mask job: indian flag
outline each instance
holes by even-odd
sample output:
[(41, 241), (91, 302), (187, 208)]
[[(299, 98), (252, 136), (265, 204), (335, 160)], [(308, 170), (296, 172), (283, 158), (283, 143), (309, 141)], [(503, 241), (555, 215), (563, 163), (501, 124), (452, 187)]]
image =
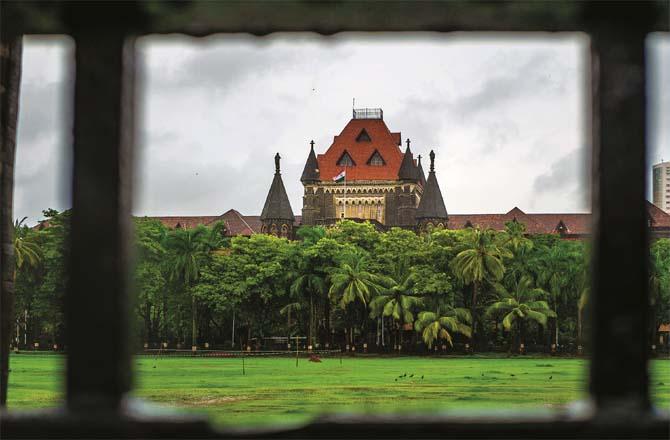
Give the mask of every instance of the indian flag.
[(342, 172), (337, 175), (338, 176), (333, 177), (333, 181), (337, 182), (341, 182), (345, 180), (346, 176), (346, 170), (343, 170)]

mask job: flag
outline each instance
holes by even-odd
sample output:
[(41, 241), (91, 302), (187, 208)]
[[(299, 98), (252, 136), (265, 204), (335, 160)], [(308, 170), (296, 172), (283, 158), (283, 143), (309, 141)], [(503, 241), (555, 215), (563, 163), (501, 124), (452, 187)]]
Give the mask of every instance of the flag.
[(346, 170), (343, 170), (342, 172), (337, 175), (338, 176), (333, 177), (333, 181), (338, 182), (344, 181), (346, 177)]

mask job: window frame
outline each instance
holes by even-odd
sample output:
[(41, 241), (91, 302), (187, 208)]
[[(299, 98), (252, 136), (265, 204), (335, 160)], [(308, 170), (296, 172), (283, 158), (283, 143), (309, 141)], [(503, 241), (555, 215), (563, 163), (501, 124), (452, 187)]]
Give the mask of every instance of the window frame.
[[(668, 32), (668, 2), (608, 3), (572, 1), (558, 4), (537, 2), (472, 3), (467, 1), (383, 2), (221, 2), (194, 1), (182, 3), (2, 3), (2, 48), (26, 34), (68, 34), (75, 39), (73, 209), (72, 234), (80, 238), (71, 244), (70, 285), (66, 294), (67, 343), (66, 404), (63, 409), (26, 413), (2, 412), (2, 435), (28, 437), (58, 436), (83, 437), (98, 435), (125, 437), (303, 437), (564, 437), (669, 437), (668, 418), (653, 411), (649, 398), (648, 361), (647, 326), (647, 261), (649, 236), (645, 214), (646, 164), (645, 36), (652, 31)], [(260, 36), (278, 31), (293, 32), (310, 31), (325, 35), (346, 31), (435, 31), (587, 32), (591, 39), (591, 130), (593, 165), (592, 339), (595, 343), (590, 365), (589, 400), (579, 411), (568, 410), (544, 416), (525, 414), (501, 417), (479, 412), (470, 416), (328, 416), (301, 427), (262, 431), (220, 431), (199, 417), (162, 415), (126, 397), (132, 383), (129, 335), (128, 267), (134, 126), (134, 39), (140, 35), (178, 32), (199, 38), (214, 33), (245, 32)], [(0, 213), (3, 228), (11, 219), (12, 174), (5, 172), (2, 179), (3, 209)], [(9, 123), (3, 118), (2, 167), (9, 170), (13, 165), (13, 145), (7, 142)], [(76, 311), (104, 307), (107, 313), (94, 319)], [(6, 279), (1, 285), (3, 298), (13, 292)], [(11, 255), (3, 250), (1, 262), (11, 261)], [(2, 99), (2, 109), (7, 109), (6, 93)], [(100, 332), (86, 332), (93, 324)]]

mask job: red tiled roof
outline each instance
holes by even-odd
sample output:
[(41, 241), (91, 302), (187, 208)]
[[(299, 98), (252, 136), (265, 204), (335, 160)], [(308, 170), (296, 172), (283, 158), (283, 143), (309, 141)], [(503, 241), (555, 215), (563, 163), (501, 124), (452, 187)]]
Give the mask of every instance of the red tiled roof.
[(655, 205), (647, 201), (648, 212), (651, 220), (652, 225), (650, 226), (655, 227), (670, 228), (670, 214), (666, 213)]
[[(356, 166), (346, 167), (346, 180), (397, 180), (400, 166), (404, 154), (399, 147), (400, 133), (391, 133), (382, 119), (351, 119), (340, 134), (334, 137), (333, 143), (324, 154), (319, 154), (317, 158), (321, 180), (328, 181), (339, 174), (345, 168), (336, 164), (345, 150), (349, 153)], [(366, 164), (376, 149), (380, 152), (386, 164), (382, 166), (373, 166)], [(372, 140), (357, 142), (356, 139), (364, 128)]]
[(564, 232), (566, 234), (584, 235), (590, 233), (590, 228), (591, 214), (548, 214), (544, 213), (538, 214), (528, 214), (516, 207), (504, 214), (453, 214), (449, 215), (449, 228), (454, 229), (462, 229), (468, 226), (468, 222), (473, 226), (483, 228), (490, 228), (496, 230), (503, 230), (507, 222), (515, 220), (525, 225), (527, 233), (533, 234), (550, 233), (557, 233), (559, 225), (562, 221), (566, 228)]
[(226, 226), (226, 235), (231, 236), (243, 235), (244, 236), (249, 236), (254, 233), (260, 232), (261, 227), (260, 216), (244, 216), (234, 209), (230, 209), (219, 218), (224, 221)]
[[(516, 207), (506, 213), (502, 214), (449, 214), (449, 229), (464, 229), (469, 224), (476, 227), (503, 230), (506, 222), (516, 220), (526, 226), (527, 234), (552, 234), (559, 233), (558, 226), (562, 222), (565, 227), (563, 234), (580, 236), (589, 234), (591, 230), (591, 213), (527, 213)], [(228, 237), (239, 235), (248, 236), (261, 231), (261, 223), (260, 216), (246, 216), (231, 208), (220, 216), (175, 216), (145, 217), (159, 220), (168, 228), (182, 227), (188, 229), (203, 225), (209, 225), (219, 220), (225, 222)], [(670, 215), (648, 202), (647, 206), (653, 229), (662, 228), (670, 228)], [(302, 221), (302, 216), (295, 216), (295, 225), (300, 225)]]
[(144, 217), (146, 218), (159, 220), (166, 227), (173, 229), (178, 227), (186, 229), (194, 228), (200, 225), (208, 225), (220, 217), (218, 216), (158, 216), (156, 217)]

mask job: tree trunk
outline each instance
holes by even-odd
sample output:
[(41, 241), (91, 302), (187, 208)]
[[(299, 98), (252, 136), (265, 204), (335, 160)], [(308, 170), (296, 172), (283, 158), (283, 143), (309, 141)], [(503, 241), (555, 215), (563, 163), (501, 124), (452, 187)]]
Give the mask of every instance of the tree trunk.
[(476, 315), (477, 294), (478, 286), (478, 282), (473, 282), (471, 301), (471, 310), (472, 326), (471, 347), (471, 351), (474, 352), (475, 348), (477, 322)]
[(14, 164), (15, 160), (18, 111), (21, 74), (22, 44), (22, 36), (9, 36), (2, 34), (0, 40), (0, 198), (0, 303), (1, 307), (0, 346), (0, 407), (6, 406), (10, 348), (14, 299), (14, 280), (13, 213)]
[(313, 344), (314, 314), (313, 300), (313, 296), (311, 292), (310, 295), (310, 305), (309, 316), (308, 341), (307, 343), (308, 347)]
[(192, 346), (196, 346), (197, 340), (196, 319), (196, 305), (195, 296), (192, 296)]
[[(332, 332), (331, 325), (331, 316), (330, 318), (331, 310), (330, 301), (327, 297), (326, 300), (324, 307), (324, 311), (325, 323), (327, 337), (326, 340), (330, 340)], [(332, 346), (333, 341), (330, 341), (330, 342)]]
[(578, 309), (577, 320), (577, 339), (578, 351), (582, 344), (582, 315), (583, 311), (582, 309)]

